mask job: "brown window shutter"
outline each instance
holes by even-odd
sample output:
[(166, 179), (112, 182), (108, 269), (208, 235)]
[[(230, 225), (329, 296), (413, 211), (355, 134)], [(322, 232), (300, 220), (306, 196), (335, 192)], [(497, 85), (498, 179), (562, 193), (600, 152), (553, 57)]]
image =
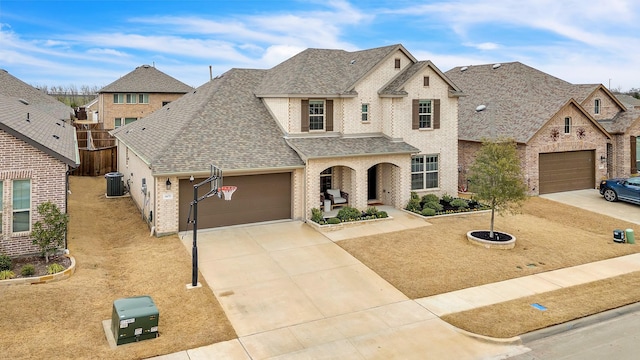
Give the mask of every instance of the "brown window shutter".
[(413, 99), (412, 102), (412, 129), (419, 129), (419, 99)]
[(326, 124), (326, 131), (333, 131), (333, 100), (326, 100), (326, 107), (325, 112), (326, 112), (325, 116)]
[(301, 132), (309, 132), (309, 100), (302, 100), (301, 103)]
[(433, 128), (435, 129), (439, 129), (440, 127), (440, 99), (434, 99), (433, 102)]
[(631, 170), (631, 174), (634, 174), (638, 172), (637, 163), (636, 150), (637, 152), (637, 141), (635, 136), (631, 136), (630, 139), (630, 144)]

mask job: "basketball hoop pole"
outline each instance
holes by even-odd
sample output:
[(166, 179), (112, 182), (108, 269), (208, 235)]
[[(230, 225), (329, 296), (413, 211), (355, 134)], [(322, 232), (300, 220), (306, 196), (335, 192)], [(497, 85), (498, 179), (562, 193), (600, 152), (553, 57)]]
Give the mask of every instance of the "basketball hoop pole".
[(209, 177), (203, 181), (195, 185), (194, 186), (194, 199), (191, 204), (193, 207), (193, 218), (192, 222), (193, 226), (193, 237), (192, 260), (192, 280), (191, 287), (198, 287), (198, 263), (197, 240), (197, 234), (198, 202), (199, 202), (211, 196), (219, 194), (218, 193), (219, 186), (211, 186), (211, 189), (205, 195), (198, 197), (198, 188), (203, 185), (210, 184), (215, 181), (222, 180), (222, 170), (212, 165), (211, 166), (211, 173)]

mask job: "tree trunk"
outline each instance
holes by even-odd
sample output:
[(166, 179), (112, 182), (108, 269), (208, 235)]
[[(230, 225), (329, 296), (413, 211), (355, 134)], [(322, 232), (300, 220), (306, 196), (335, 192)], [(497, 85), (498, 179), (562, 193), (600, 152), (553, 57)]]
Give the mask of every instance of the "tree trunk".
[(492, 201), (491, 208), (491, 216), (490, 229), (490, 233), (489, 235), (492, 240), (493, 240), (494, 236), (494, 227), (495, 209), (495, 201)]

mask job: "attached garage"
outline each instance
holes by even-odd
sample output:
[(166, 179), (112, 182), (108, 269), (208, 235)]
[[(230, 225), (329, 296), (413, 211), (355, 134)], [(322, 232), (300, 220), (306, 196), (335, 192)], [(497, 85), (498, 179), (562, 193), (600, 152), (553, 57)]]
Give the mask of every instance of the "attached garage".
[[(206, 199), (198, 203), (198, 229), (210, 228), (285, 219), (292, 219), (292, 194), (291, 173), (236, 176), (224, 176), (224, 185), (233, 185), (239, 187), (233, 195), (231, 201), (226, 201), (215, 196)], [(193, 183), (188, 180), (180, 180), (180, 190), (179, 227), (180, 231), (191, 230), (192, 224), (187, 229), (187, 220), (189, 216), (190, 205), (193, 200), (193, 185), (205, 179), (196, 179)], [(199, 191), (204, 195), (210, 187), (204, 185)]]
[(550, 153), (539, 153), (539, 193), (543, 194), (574, 190), (589, 189), (595, 188), (595, 150), (588, 150), (584, 151), (577, 151)]

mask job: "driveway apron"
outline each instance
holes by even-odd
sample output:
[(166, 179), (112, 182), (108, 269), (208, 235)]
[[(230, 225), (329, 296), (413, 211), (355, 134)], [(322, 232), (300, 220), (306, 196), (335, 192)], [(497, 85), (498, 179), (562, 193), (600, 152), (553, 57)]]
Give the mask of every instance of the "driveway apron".
[[(514, 355), (524, 352), (525, 348), (519, 345), (504, 345), (480, 341), (464, 334), (403, 294), (324, 235), (299, 220), (250, 226), (234, 227), (198, 232), (199, 270), (219, 301), (240, 339), (189, 351), (189, 359), (201, 358), (260, 359), (336, 358), (347, 359), (464, 359), (490, 358), (507, 354)], [(404, 214), (397, 212), (399, 222), (391, 223), (386, 227), (395, 230), (400, 227), (429, 225), (420, 219), (415, 222), (400, 219)], [(191, 236), (183, 236), (183, 243), (190, 252), (192, 246)], [(348, 233), (333, 232), (332, 236), (340, 240), (352, 236)]]

